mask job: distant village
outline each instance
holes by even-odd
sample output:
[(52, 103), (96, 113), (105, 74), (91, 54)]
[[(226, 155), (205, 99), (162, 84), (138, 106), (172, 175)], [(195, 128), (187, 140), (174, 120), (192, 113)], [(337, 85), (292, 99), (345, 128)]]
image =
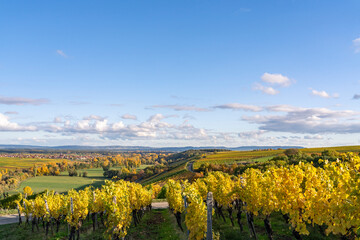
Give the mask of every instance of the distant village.
[(34, 153), (30, 154), (24, 153), (2, 153), (1, 152), (0, 157), (13, 158), (18, 158), (39, 159), (57, 159), (78, 160), (91, 160), (97, 157), (102, 157), (106, 156), (104, 154), (96, 153), (73, 153), (69, 154), (63, 153), (51, 153), (47, 154), (41, 153)]

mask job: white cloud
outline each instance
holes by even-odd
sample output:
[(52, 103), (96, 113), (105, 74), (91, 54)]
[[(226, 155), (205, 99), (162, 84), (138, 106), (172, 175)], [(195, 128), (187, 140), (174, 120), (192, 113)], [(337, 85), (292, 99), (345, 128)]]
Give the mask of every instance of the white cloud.
[(125, 114), (121, 116), (122, 119), (126, 119), (137, 120), (137, 117), (134, 115), (129, 114)]
[[(197, 128), (185, 121), (180, 124), (174, 124), (164, 121), (164, 119), (174, 116), (165, 116), (161, 114), (155, 114), (146, 121), (136, 124), (125, 125), (122, 121), (111, 123), (103, 117), (92, 115), (85, 117), (79, 121), (72, 120), (60, 121), (54, 121), (51, 123), (42, 122), (37, 124), (37, 130), (52, 133), (59, 133), (65, 136), (86, 135), (91, 134), (96, 135), (103, 139), (114, 140), (143, 140), (147, 139), (160, 140), (198, 140), (211, 141), (215, 139), (226, 139), (221, 133), (211, 133), (207, 130), (201, 128)], [(13, 131), (18, 130), (18, 131), (25, 130), (25, 128), (13, 123), (12, 127), (7, 127)], [(6, 125), (10, 125), (7, 122)]]
[(293, 112), (301, 110), (304, 110), (305, 108), (296, 107), (296, 106), (287, 105), (283, 104), (285, 105), (277, 105), (269, 106), (265, 107), (267, 111), (274, 112)]
[(56, 50), (56, 53), (61, 56), (65, 58), (69, 57), (63, 52), (65, 51), (62, 50)]
[(171, 109), (177, 111), (188, 111), (205, 112), (210, 110), (205, 108), (201, 108), (191, 105), (193, 106), (181, 105), (153, 105), (152, 108), (166, 108)]
[(5, 115), (0, 113), (0, 131), (34, 131), (38, 129), (34, 126), (22, 126), (17, 123), (11, 122), (9, 121), (9, 117)]
[(62, 123), (63, 122), (61, 117), (55, 117), (53, 121), (55, 123)]
[(148, 122), (158, 122), (166, 117), (161, 114), (156, 114), (151, 116), (150, 116), (148, 120)]
[(311, 140), (322, 140), (325, 138), (322, 136), (317, 134), (315, 135), (308, 135), (304, 136), (304, 139)]
[[(90, 120), (83, 120), (79, 121), (76, 125), (77, 125), (77, 129), (80, 130), (89, 130), (91, 129), (90, 124)], [(66, 125), (69, 124), (71, 123), (66, 123)]]
[(353, 99), (356, 100), (360, 99), (360, 94), (354, 94)]
[(106, 119), (102, 120), (100, 120), (96, 121), (95, 126), (96, 131), (100, 132), (104, 132), (108, 130), (108, 120)]
[(262, 130), (258, 130), (256, 131), (252, 131), (242, 132), (237, 135), (241, 138), (247, 139), (249, 138), (253, 139), (257, 139), (261, 136), (267, 132), (268, 131)]
[(0, 104), (9, 105), (38, 105), (45, 104), (51, 102), (47, 99), (34, 99), (30, 98), (12, 97), (1, 97), (0, 95)]
[(267, 94), (271, 95), (275, 95), (279, 93), (279, 91), (271, 87), (267, 87), (262, 85), (263, 84), (255, 83), (254, 88), (252, 89), (257, 90), (259, 90), (264, 93)]
[(121, 121), (119, 122), (117, 122), (112, 125), (112, 130), (117, 131), (118, 131), (124, 128), (125, 126), (123, 122)]
[(8, 111), (3, 114), (10, 115), (15, 115), (20, 114), (18, 112), (14, 111)]
[(356, 38), (358, 39), (354, 39), (353, 42), (354, 50), (355, 48), (355, 53), (360, 53), (360, 38)]
[(323, 90), (324, 91), (319, 91), (312, 89), (311, 90), (311, 94), (314, 96), (318, 96), (324, 98), (338, 98), (339, 96), (340, 95), (336, 93), (332, 94), (332, 95)]
[(212, 107), (215, 108), (224, 109), (241, 110), (247, 111), (258, 112), (263, 110), (263, 108), (258, 106), (253, 105), (249, 105), (237, 103), (231, 103), (227, 104), (219, 105)]
[(288, 77), (281, 74), (275, 74), (267, 73), (267, 72), (263, 74), (261, 78), (263, 82), (265, 82), (274, 85), (278, 85), (283, 87), (287, 87), (287, 86), (291, 85), (292, 82)]
[(277, 132), (302, 133), (314, 134), (327, 133), (360, 133), (360, 122), (359, 120), (360, 112), (357, 112), (349, 110), (336, 111), (325, 108), (290, 108), (289, 106), (288, 111), (283, 111), (287, 114), (275, 115), (266, 115), (244, 116), (242, 120), (260, 125), (259, 129), (262, 130)]
[(89, 115), (89, 116), (82, 118), (85, 120), (103, 120), (106, 118), (96, 115)]

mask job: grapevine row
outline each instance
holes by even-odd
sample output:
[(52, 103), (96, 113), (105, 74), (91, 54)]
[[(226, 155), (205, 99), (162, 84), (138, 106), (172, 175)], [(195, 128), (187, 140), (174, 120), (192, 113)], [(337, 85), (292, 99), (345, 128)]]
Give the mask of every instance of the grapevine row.
[(132, 222), (138, 223), (144, 209), (151, 206), (152, 197), (152, 192), (144, 188), (139, 184), (121, 180), (115, 182), (107, 180), (101, 189), (93, 189), (89, 187), (83, 190), (70, 190), (67, 195), (62, 194), (58, 194), (53, 191), (48, 192), (39, 196), (32, 200), (23, 199), (17, 202), (19, 211), (24, 214), (27, 222), (31, 217), (33, 231), (36, 225), (37, 229), (40, 218), (46, 225), (46, 234), (48, 234), (49, 223), (56, 223), (58, 229), (61, 221), (64, 220), (70, 225), (70, 232), (69, 239), (75, 239), (75, 235), (79, 235), (79, 230), (87, 217), (91, 216), (93, 223), (93, 227), (95, 231), (98, 216), (106, 228), (105, 234), (107, 239), (120, 239), (126, 236), (127, 230)]
[(187, 181), (179, 182), (169, 180), (166, 186), (167, 190), (167, 198), (170, 208), (181, 223), (181, 213), (185, 212), (184, 199), (188, 205), (186, 212), (185, 223), (190, 232), (189, 239), (204, 239), (206, 231), (206, 206), (205, 201), (208, 192), (212, 192), (215, 200), (215, 214), (225, 219), (223, 211), (228, 210), (229, 217), (234, 227), (233, 212), (236, 212), (238, 223), (242, 230), (241, 214), (245, 213), (251, 235), (256, 238), (256, 234), (253, 224), (253, 215), (263, 218), (269, 238), (272, 239), (272, 231), (270, 221), (270, 215), (276, 212), (281, 213), (292, 228), (295, 237), (300, 240), (302, 235), (309, 235), (308, 225), (316, 225), (320, 228), (324, 228), (324, 235), (335, 234), (352, 238), (359, 238), (360, 218), (360, 157), (351, 153), (341, 155), (341, 159), (331, 163), (324, 161), (322, 167), (316, 167), (309, 163), (302, 163), (280, 167), (271, 167), (263, 172), (257, 169), (249, 169), (239, 176), (233, 176), (220, 172), (212, 172), (207, 177), (198, 179), (190, 185)]

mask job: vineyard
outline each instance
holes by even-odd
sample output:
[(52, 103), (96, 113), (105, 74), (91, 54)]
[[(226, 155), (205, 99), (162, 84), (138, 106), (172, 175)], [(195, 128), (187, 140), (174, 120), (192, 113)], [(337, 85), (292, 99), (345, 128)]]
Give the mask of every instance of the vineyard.
[[(204, 155), (201, 159), (196, 160), (194, 163), (194, 169), (198, 169), (202, 164), (228, 164), (226, 165), (235, 164), (244, 164), (256, 162), (263, 162), (268, 160), (275, 156), (283, 154), (284, 150), (274, 150), (268, 149), (270, 150), (246, 151), (236, 151), (216, 152), (212, 154), (208, 154)], [(317, 154), (322, 152), (326, 150), (330, 150), (343, 153), (348, 152), (360, 152), (360, 146), (342, 146), (340, 147), (316, 148), (305, 148), (301, 149), (301, 152), (309, 154)]]
[[(35, 232), (42, 232), (47, 237), (53, 236), (53, 232), (64, 231), (64, 225), (68, 227), (67, 236), (58, 239), (80, 239), (81, 234), (89, 232), (89, 224), (99, 239), (127, 239), (129, 231), (135, 233), (137, 228), (147, 231), (146, 224), (150, 223), (149, 217), (166, 216), (163, 230), (173, 220), (178, 231), (186, 235), (186, 238), (198, 240), (207, 239), (346, 239), (360, 239), (360, 156), (354, 153), (323, 152), (334, 155), (332, 158), (319, 159), (315, 162), (304, 160), (294, 161), (279, 165), (270, 164), (263, 168), (249, 168), (239, 174), (230, 174), (220, 171), (214, 171), (203, 174), (186, 171), (186, 160), (173, 163), (173, 167), (148, 179), (151, 183), (157, 181), (165, 183), (163, 187), (156, 184), (145, 186), (133, 182), (118, 180), (105, 181), (101, 188), (88, 187), (82, 190), (71, 190), (63, 195), (49, 190), (35, 196), (24, 187), (24, 193), (15, 203), (20, 214), (26, 216), (23, 224)], [(173, 216), (166, 215), (164, 211), (150, 211), (152, 200), (163, 191)], [(178, 238), (180, 234), (174, 232), (171, 228), (166, 229), (167, 239)], [(178, 180), (178, 175), (185, 176), (187, 172), (193, 176), (188, 180)], [(227, 152), (213, 154), (208, 156), (232, 155)], [(139, 220), (147, 219), (145, 225)], [(94, 168), (94, 174), (100, 174)], [(261, 150), (256, 156), (260, 158)], [(201, 177), (193, 178), (194, 174)], [(43, 224), (43, 230), (38, 226)], [(304, 156), (299, 154), (293, 156)]]
[[(186, 181), (180, 182), (169, 180), (167, 184), (167, 199), (171, 208), (181, 227), (181, 215), (186, 212), (185, 217), (185, 223), (189, 231), (189, 238), (200, 240), (205, 238), (207, 230), (207, 209), (206, 200), (209, 192), (213, 193), (214, 203), (214, 214), (224, 220), (226, 214), (234, 227), (235, 223), (234, 215), (241, 230), (247, 225), (250, 233), (251, 238), (257, 239), (257, 234), (254, 227), (254, 217), (262, 219), (269, 239), (273, 239), (273, 231), (271, 225), (271, 216), (275, 214), (281, 214), (292, 230), (293, 237), (300, 239), (305, 235), (309, 235), (308, 227), (318, 226), (324, 236), (339, 236), (343, 239), (354, 239), (359, 236), (360, 218), (360, 156), (351, 154), (341, 154), (341, 159), (332, 163), (324, 161), (322, 167), (316, 167), (308, 163), (301, 163), (284, 167), (272, 167), (263, 173), (257, 169), (249, 169), (243, 174), (239, 176), (232, 176), (219, 172), (210, 173), (206, 178), (200, 178), (191, 184)], [(218, 233), (212, 232), (213, 238), (219, 238)], [(242, 219), (242, 215), (245, 215), (247, 224)]]
[(64, 220), (69, 226), (69, 239), (79, 239), (80, 229), (87, 218), (91, 217), (93, 224), (93, 230), (95, 231), (99, 221), (106, 227), (104, 237), (108, 239), (120, 239), (126, 236), (128, 229), (132, 222), (138, 224), (146, 208), (150, 208), (152, 193), (141, 186), (140, 184), (132, 183), (120, 180), (116, 182), (106, 181), (105, 185), (100, 189), (87, 188), (79, 191), (70, 190), (67, 195), (59, 194), (53, 191), (42, 194), (33, 199), (27, 199), (26, 194), (24, 198), (17, 202), (19, 214), (24, 214), (26, 219), (26, 225), (31, 220), (32, 231), (39, 230), (40, 219), (45, 226), (46, 236), (48, 236), (50, 226), (56, 225), (56, 232), (58, 232), (60, 224)]
[(205, 163), (218, 164), (234, 164), (248, 162), (257, 161), (257, 159), (262, 159), (259, 161), (264, 161), (264, 159), (268, 160), (267, 159), (277, 155), (283, 152), (283, 150), (266, 150), (268, 151), (262, 150), (264, 151), (241, 151), (219, 152), (215, 152), (217, 153), (207, 155), (200, 159), (195, 161), (194, 165), (194, 169), (198, 169), (201, 165)]

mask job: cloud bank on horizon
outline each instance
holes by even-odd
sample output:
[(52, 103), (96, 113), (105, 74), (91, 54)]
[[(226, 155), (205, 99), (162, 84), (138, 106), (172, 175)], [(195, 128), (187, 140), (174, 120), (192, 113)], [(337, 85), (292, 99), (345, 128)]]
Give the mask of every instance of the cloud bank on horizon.
[[(9, 23), (8, 29), (3, 29), (0, 60), (0, 144), (87, 145), (206, 146), (275, 145), (327, 146), (332, 145), (360, 145), (360, 111), (359, 106), (360, 92), (360, 37), (358, 17), (359, 2), (315, 3), (308, 1), (282, 3), (275, 6), (267, 1), (251, 2), (231, 1), (224, 3), (190, 3), (185, 9), (182, 2), (145, 2), (141, 7), (131, 2), (109, 1), (106, 5), (97, 3), (84, 7), (85, 1), (73, 2), (25, 3), (21, 9), (15, 1), (0, 7), (0, 21)], [(31, 6), (33, 17), (29, 19), (26, 9)], [(62, 10), (70, 8), (75, 10), (65, 16)], [(298, 21), (289, 20), (289, 14), (297, 16)], [(46, 16), (40, 14), (51, 10), (54, 14)]]

